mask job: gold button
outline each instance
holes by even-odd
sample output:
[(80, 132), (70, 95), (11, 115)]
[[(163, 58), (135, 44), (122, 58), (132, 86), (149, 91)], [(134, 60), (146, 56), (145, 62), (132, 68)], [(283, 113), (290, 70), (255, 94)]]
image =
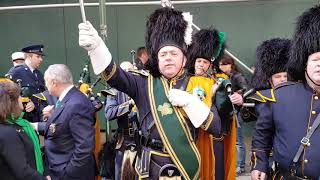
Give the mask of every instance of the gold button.
[(310, 112), (314, 115), (315, 113), (316, 115), (316, 111), (315, 111)]
[(309, 130), (313, 129), (312, 128), (312, 126), (308, 127)]
[(304, 163), (308, 163), (308, 160), (306, 159), (305, 158)]
[(318, 100), (318, 96), (315, 96), (314, 99), (317, 100)]

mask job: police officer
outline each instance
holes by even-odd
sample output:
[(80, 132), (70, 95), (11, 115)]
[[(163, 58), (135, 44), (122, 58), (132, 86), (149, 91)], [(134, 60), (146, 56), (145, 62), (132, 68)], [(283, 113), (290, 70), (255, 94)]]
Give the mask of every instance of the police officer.
[[(210, 108), (197, 97), (183, 90), (185, 90), (194, 77), (188, 76), (185, 72), (184, 67), (186, 60), (186, 44), (191, 43), (191, 29), (190, 14), (185, 14), (174, 9), (166, 8), (162, 8), (154, 11), (149, 17), (146, 26), (147, 27), (145, 41), (148, 52), (150, 56), (149, 60), (152, 65), (149, 69), (150, 75), (146, 77), (126, 72), (117, 66), (112, 60), (110, 52), (102, 41), (97, 32), (89, 22), (79, 24), (79, 45), (88, 50), (95, 74), (100, 74), (113, 87), (124, 92), (134, 99), (139, 111), (141, 129), (140, 134), (141, 150), (136, 161), (135, 169), (140, 178), (159, 179), (168, 178), (198, 179), (200, 164), (200, 156), (195, 143), (198, 127), (210, 133), (220, 129), (220, 118), (214, 105)], [(209, 93), (208, 97), (212, 98)], [(189, 19), (188, 23), (185, 19)]]
[(11, 56), (11, 60), (13, 64), (13, 65), (9, 70), (7, 74), (5, 74), (5, 77), (9, 78), (7, 79), (12, 79), (12, 71), (19, 66), (24, 64), (25, 62), (25, 54), (22, 52), (14, 52), (14, 54), (13, 52)]
[(304, 12), (298, 19), (292, 42), (289, 61), (287, 65), (289, 77), (296, 82), (290, 82), (284, 83), (274, 88), (274, 92), (271, 90), (266, 90), (272, 97), (269, 101), (260, 104), (255, 107), (258, 114), (258, 118), (253, 135), (252, 146), (252, 170), (251, 175), (252, 179), (266, 179), (269, 166), (269, 154), (272, 149), (274, 161), (276, 162), (276, 170), (274, 179), (318, 179), (320, 175), (320, 156), (319, 154), (320, 144), (319, 140), (320, 136), (320, 130), (317, 123), (320, 119), (317, 117), (320, 111), (320, 103), (319, 99), (320, 91), (320, 77), (319, 73), (320, 61), (320, 33), (319, 29), (320, 17), (320, 6), (318, 5)]
[(31, 112), (30, 113), (26, 113), (26, 119), (30, 121), (31, 122), (36, 122), (40, 121), (40, 117), (41, 111), (39, 107), (39, 103), (37, 99), (31, 95), (36, 94), (45, 91), (45, 84), (43, 76), (43, 74), (38, 70), (43, 60), (44, 53), (43, 55), (44, 46), (42, 45), (33, 45), (23, 48), (21, 51), (25, 53), (25, 64), (17, 67), (12, 70), (12, 78), (15, 82), (19, 81), (22, 89), (22, 96), (26, 96), (29, 97), (34, 104), (35, 105), (35, 109)]

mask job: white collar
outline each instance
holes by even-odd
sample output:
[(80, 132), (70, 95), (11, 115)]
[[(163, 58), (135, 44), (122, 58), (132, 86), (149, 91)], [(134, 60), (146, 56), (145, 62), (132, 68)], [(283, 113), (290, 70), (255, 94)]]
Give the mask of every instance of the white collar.
[(59, 100), (62, 101), (63, 99), (66, 95), (66, 94), (75, 86), (71, 85), (69, 86), (65, 89), (63, 91), (59, 97)]

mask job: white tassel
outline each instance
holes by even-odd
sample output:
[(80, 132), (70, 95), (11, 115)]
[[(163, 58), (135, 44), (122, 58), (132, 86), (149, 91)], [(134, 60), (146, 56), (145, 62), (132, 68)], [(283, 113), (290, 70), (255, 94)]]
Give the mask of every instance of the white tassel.
[(192, 27), (193, 21), (192, 23), (193, 19), (193, 16), (189, 13), (191, 12), (183, 12), (182, 14), (184, 19), (187, 23), (187, 27), (185, 31), (184, 40), (186, 44), (186, 45), (190, 45), (192, 41), (192, 31), (193, 31)]

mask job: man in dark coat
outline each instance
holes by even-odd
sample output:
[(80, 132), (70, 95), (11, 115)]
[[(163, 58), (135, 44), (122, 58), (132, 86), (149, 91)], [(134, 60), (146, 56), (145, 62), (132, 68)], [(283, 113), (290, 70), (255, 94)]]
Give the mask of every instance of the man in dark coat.
[(95, 162), (93, 153), (95, 145), (95, 133), (94, 126), (95, 122), (94, 117), (94, 108), (88, 98), (76, 88), (73, 85), (73, 81), (71, 73), (68, 66), (61, 64), (50, 65), (45, 74), (46, 85), (50, 94), (53, 96), (58, 97), (54, 110), (46, 122), (41, 122), (36, 125), (39, 133), (45, 137), (45, 156), (46, 174), (50, 175), (53, 180), (64, 179), (72, 179), (83, 180), (94, 179), (95, 175)]

